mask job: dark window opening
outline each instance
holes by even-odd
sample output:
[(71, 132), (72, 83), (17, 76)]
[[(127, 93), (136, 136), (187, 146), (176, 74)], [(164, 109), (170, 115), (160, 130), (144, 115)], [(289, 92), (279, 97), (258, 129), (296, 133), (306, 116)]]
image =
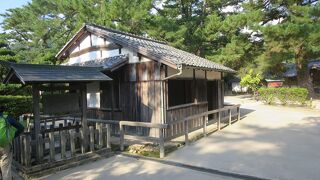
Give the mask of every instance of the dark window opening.
[(192, 103), (194, 102), (193, 83), (193, 81), (191, 80), (169, 80), (168, 83), (168, 103), (169, 107), (185, 104)]
[[(105, 82), (101, 82), (100, 86), (101, 92), (100, 103), (101, 101), (101, 108), (114, 109), (119, 109), (120, 107), (120, 93), (119, 95), (120, 88), (120, 84), (119, 80), (114, 78), (113, 81)], [(112, 95), (112, 90), (113, 92), (113, 96)], [(112, 104), (112, 99), (113, 101), (113, 103)]]

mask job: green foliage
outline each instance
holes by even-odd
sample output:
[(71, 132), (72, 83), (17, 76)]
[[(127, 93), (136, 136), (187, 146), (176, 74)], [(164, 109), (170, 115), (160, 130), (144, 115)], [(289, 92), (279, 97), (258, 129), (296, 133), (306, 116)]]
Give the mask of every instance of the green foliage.
[[(0, 35), (0, 61), (4, 61), (15, 62), (17, 59), (16, 55), (10, 47), (10, 43), (9, 42), (10, 36), (8, 34), (2, 33)], [(0, 84), (3, 81), (8, 72), (8, 68), (0, 65)]]
[(6, 13), (2, 14), (4, 19), (2, 26), (4, 30), (8, 30), (11, 36), (10, 40), (14, 42), (11, 46), (14, 51), (20, 59), (27, 63), (38, 63), (53, 64), (57, 63), (55, 55), (63, 46), (78, 30), (84, 23), (94, 23), (141, 35), (145, 33), (146, 25), (150, 16), (151, 4), (152, 0), (112, 0), (108, 1), (94, 0), (33, 0), (29, 3), (21, 8), (8, 9)]
[(240, 85), (243, 87), (248, 87), (251, 91), (255, 93), (258, 90), (261, 79), (261, 75), (259, 73), (255, 74), (252, 69), (251, 69), (248, 74), (241, 78)]
[[(132, 33), (147, 36), (166, 41), (176, 47), (228, 66), (238, 71), (243, 77), (249, 69), (254, 69), (261, 74), (271, 74), (275, 76), (281, 75), (284, 70), (283, 62), (296, 62), (298, 72), (298, 82), (300, 86), (308, 88), (310, 95), (312, 95), (311, 81), (307, 73), (307, 67), (308, 59), (320, 58), (320, 3), (310, 3), (313, 1), (256, 1), (186, 0), (182, 1), (174, 0), (80, 0), (33, 0), (23, 7), (10, 9), (2, 15), (4, 19), (1, 27), (8, 32), (4, 41), (0, 41), (0, 55), (2, 59), (17, 59), (29, 63), (59, 63), (54, 56), (59, 50), (77, 31), (85, 22), (94, 23)], [(230, 7), (236, 7), (229, 12)]]
[[(297, 78), (299, 86), (309, 89), (310, 96), (314, 96), (314, 92), (309, 74), (307, 65), (309, 60), (319, 58), (320, 54), (319, 42), (320, 40), (320, 3), (312, 4), (308, 1), (270, 1), (267, 7), (262, 5), (264, 20), (262, 24), (264, 25), (259, 27), (265, 43), (265, 48), (263, 54), (259, 60), (258, 64), (263, 65), (265, 69), (262, 71), (277, 72), (281, 72), (280, 68), (284, 61), (294, 62), (297, 66)], [(271, 23), (271, 21), (277, 21), (277, 23)]]
[(285, 105), (288, 104), (296, 104), (305, 105), (305, 104), (308, 99), (308, 90), (304, 88), (260, 88), (258, 91), (260, 99), (266, 103), (268, 104), (272, 104), (275, 103), (276, 100), (279, 100), (281, 104)]
[(19, 84), (9, 84), (7, 85), (0, 83), (0, 95), (24, 95), (26, 96), (31, 95), (31, 86), (23, 86)]
[(31, 96), (18, 96), (4, 95), (6, 96), (0, 95), (0, 104), (5, 106), (9, 114), (16, 118), (22, 114), (32, 112), (32, 100)]

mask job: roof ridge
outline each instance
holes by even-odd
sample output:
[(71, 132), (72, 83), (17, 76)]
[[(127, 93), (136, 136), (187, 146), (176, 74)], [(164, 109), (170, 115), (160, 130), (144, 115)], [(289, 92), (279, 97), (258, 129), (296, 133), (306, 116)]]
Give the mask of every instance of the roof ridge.
[(154, 42), (163, 44), (168, 45), (168, 43), (167, 42), (155, 39), (146, 37), (139, 35), (138, 35), (131, 33), (125, 32), (118, 30), (103, 26), (90, 23), (86, 23), (85, 26), (92, 26), (103, 29), (109, 31), (116, 33), (121, 34), (128, 36), (131, 36), (132, 37), (141, 39)]

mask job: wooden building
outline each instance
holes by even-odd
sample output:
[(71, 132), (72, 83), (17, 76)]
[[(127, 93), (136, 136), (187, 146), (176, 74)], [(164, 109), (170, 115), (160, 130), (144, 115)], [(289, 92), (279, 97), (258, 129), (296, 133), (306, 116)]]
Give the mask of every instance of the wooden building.
[[(108, 82), (95, 82), (87, 84), (87, 99), (89, 111), (88, 117), (110, 120), (121, 120), (160, 123), (167, 123), (180, 120), (185, 117), (220, 108), (224, 105), (223, 73), (234, 73), (235, 71), (229, 68), (192, 54), (175, 48), (163, 42), (144, 37), (122, 32), (96, 25), (90, 24), (85, 24), (61, 50), (56, 56), (60, 61), (65, 61), (65, 65), (79, 66), (102, 67), (102, 72), (113, 79), (112, 83)], [(165, 133), (165, 137), (169, 139), (183, 134), (178, 123)], [(148, 131), (140, 130), (136, 131), (143, 135), (157, 136), (157, 132), (152, 130)], [(192, 128), (196, 128), (201, 125), (200, 121), (195, 120), (192, 124)]]

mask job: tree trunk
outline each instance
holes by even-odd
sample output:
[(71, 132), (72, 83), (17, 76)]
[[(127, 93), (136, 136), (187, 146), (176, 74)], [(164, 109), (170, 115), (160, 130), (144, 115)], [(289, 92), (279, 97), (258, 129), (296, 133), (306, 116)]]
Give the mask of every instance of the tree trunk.
[(297, 78), (298, 86), (302, 87), (307, 89), (311, 98), (315, 98), (316, 97), (314, 89), (310, 75), (310, 73), (308, 67), (308, 61), (304, 59), (299, 59), (301, 60), (297, 60), (296, 64), (297, 74)]

